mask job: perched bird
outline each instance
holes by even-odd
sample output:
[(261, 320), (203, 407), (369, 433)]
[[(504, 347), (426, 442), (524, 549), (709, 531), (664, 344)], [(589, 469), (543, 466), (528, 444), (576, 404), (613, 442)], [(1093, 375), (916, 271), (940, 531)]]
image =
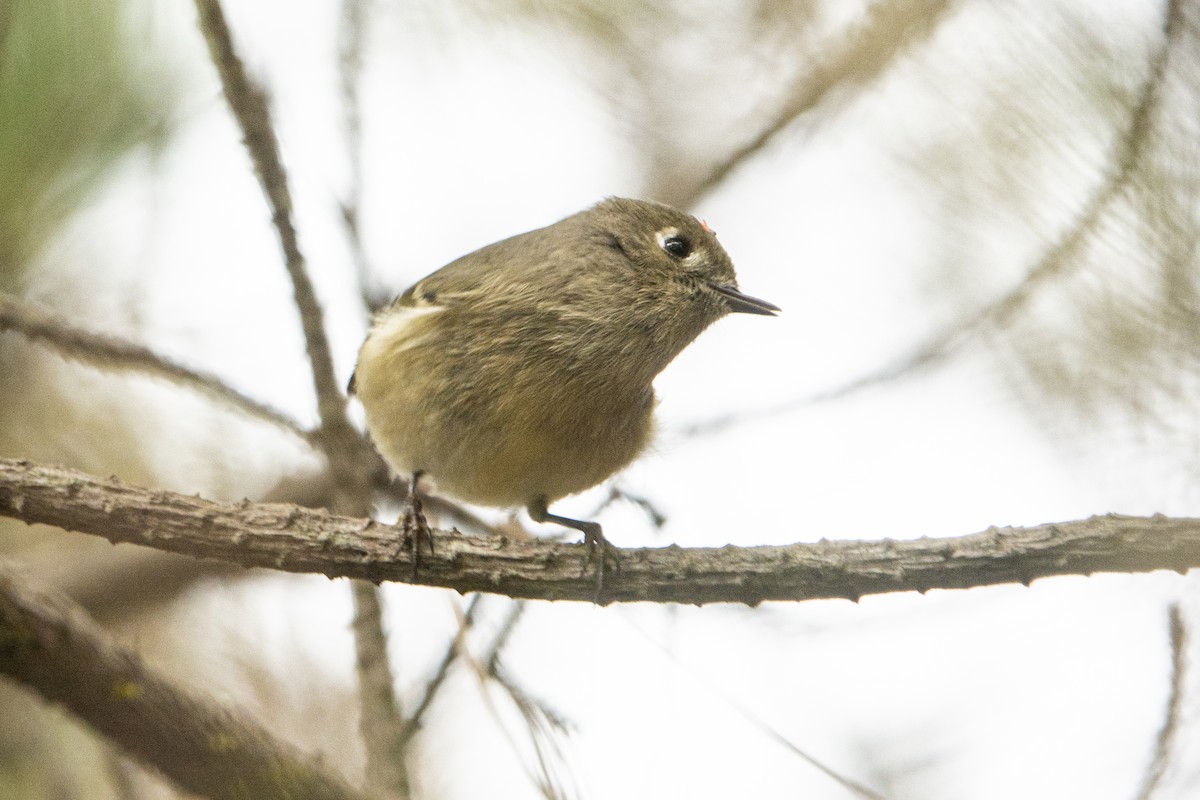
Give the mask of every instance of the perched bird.
[(428, 474), (440, 491), (467, 502), (499, 507), (526, 507), (534, 521), (556, 523), (581, 531), (589, 545), (607, 544), (599, 524), (550, 514), (549, 503), (598, 484), (632, 461), (651, 440), (655, 376), (710, 324), (732, 311), (774, 316), (780, 308), (740, 292), (730, 259), (709, 227), (689, 214), (652, 202), (612, 197), (556, 223), (487, 246), (454, 261), (416, 283), (376, 317), (361, 349), (349, 389), (361, 399), (370, 436), (387, 462), (402, 475), (413, 475), (413, 500), (418, 477)]

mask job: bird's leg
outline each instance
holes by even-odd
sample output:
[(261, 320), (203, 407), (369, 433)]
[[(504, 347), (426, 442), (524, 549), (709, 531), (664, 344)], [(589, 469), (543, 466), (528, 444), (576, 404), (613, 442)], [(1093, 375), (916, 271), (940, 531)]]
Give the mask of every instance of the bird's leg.
[(611, 558), (614, 566), (619, 570), (618, 549), (607, 540), (599, 523), (574, 519), (550, 513), (546, 498), (538, 498), (526, 506), (532, 519), (539, 523), (554, 523), (582, 532), (584, 536), (584, 544), (589, 546), (588, 565), (595, 563), (597, 579), (596, 603), (600, 601), (603, 589), (606, 561)]
[(401, 527), (404, 534), (403, 544), (410, 549), (412, 561), (412, 580), (416, 582), (420, 557), (420, 547), (422, 538), (428, 542), (430, 555), (434, 555), (434, 544), (432, 532), (425, 517), (419, 490), (419, 482), (423, 472), (419, 470), (412, 474), (401, 522)]

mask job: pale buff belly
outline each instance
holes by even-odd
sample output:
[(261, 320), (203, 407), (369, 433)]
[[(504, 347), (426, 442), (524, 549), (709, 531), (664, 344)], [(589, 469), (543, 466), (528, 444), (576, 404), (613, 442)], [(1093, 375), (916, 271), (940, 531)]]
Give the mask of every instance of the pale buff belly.
[(590, 488), (631, 462), (648, 444), (652, 427), (653, 393), (649, 386), (640, 391), (613, 392), (600, 383), (590, 391), (578, 391), (554, 382), (541, 387), (484, 380), (416, 347), (377, 355), (365, 348), (359, 363), (358, 390), (366, 411), (368, 429), (380, 453), (400, 475), (423, 470), (433, 479), (437, 491), (467, 502), (502, 507), (523, 506), (541, 497), (549, 501)]

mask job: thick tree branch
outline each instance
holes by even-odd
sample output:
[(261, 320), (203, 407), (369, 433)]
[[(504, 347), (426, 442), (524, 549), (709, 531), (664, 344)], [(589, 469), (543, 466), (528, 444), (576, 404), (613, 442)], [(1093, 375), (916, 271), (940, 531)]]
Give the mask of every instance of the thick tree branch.
[(260, 727), (215, 704), (181, 690), (145, 667), (134, 653), (121, 646), (65, 597), (39, 593), (22, 582), (11, 569), (0, 565), (0, 671), (34, 689), (50, 701), (63, 703), (71, 712), (188, 791), (214, 799), (271, 798), (359, 798), (364, 796)]
[[(1089, 575), (1096, 572), (1134, 573), (1165, 569), (1182, 572), (1200, 565), (1200, 519), (1106, 515), (1083, 520), (1023, 528), (993, 529), (957, 538), (896, 541), (825, 541), (785, 546), (627, 549), (620, 551), (620, 569), (607, 578), (603, 602), (646, 601), (691, 603), (732, 602), (754, 604), (765, 600), (852, 599), (871, 594), (963, 588), (1019, 582), (1057, 575)], [(380, 581), (412, 582), (412, 567), (398, 527), (288, 505), (215, 502), (161, 490), (151, 490), (66, 469), (0, 458), (0, 515), (181, 553), (250, 566)], [(422, 556), (419, 584), (537, 599), (592, 601), (596, 590), (585, 547), (541, 541), (516, 541), (499, 536), (471, 537), (452, 531), (437, 531), (437, 554)]]

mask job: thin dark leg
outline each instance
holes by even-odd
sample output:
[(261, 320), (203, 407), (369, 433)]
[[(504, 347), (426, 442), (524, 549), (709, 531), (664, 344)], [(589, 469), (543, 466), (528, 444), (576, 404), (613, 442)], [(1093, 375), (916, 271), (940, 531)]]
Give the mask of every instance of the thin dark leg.
[(408, 496), (402, 518), (401, 526), (405, 537), (404, 543), (409, 547), (412, 560), (412, 580), (416, 582), (420, 558), (420, 546), (422, 538), (428, 542), (430, 555), (434, 555), (434, 544), (432, 532), (425, 517), (419, 490), (419, 481), (424, 471), (418, 470), (411, 476)]
[(584, 543), (590, 547), (588, 562), (596, 564), (597, 584), (596, 601), (599, 602), (603, 590), (606, 560), (611, 557), (615, 565), (619, 570), (619, 562), (617, 558), (617, 548), (606, 539), (598, 522), (579, 520), (550, 513), (545, 498), (540, 498), (531, 502), (527, 507), (532, 519), (540, 523), (553, 523), (582, 532), (584, 536)]

